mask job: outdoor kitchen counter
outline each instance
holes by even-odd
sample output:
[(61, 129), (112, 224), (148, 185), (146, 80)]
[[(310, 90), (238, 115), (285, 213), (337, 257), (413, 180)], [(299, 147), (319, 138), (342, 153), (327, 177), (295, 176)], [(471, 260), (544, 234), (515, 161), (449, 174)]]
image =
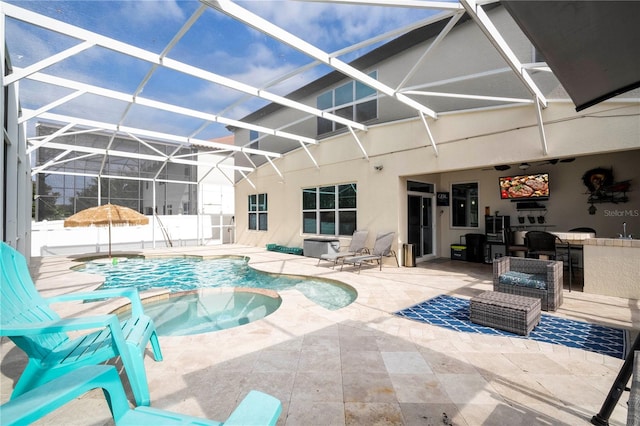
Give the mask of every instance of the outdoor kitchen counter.
[(584, 292), (633, 299), (640, 299), (640, 239), (589, 238), (583, 241), (584, 259)]
[(595, 238), (595, 233), (587, 232), (574, 232), (568, 231), (570, 232), (550, 232), (555, 235), (559, 238), (565, 243), (578, 244), (584, 244), (584, 240)]

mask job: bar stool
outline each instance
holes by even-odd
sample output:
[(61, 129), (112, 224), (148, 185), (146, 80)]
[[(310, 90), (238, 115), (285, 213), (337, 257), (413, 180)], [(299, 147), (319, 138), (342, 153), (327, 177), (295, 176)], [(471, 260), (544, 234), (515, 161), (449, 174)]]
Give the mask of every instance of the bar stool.
[[(572, 291), (572, 273), (571, 248), (569, 244), (564, 242), (557, 236), (551, 233), (543, 231), (528, 231), (525, 236), (525, 243), (527, 247), (527, 257), (539, 259), (541, 255), (553, 260), (558, 260), (563, 262), (563, 268), (566, 264), (569, 274), (569, 291)], [(566, 251), (559, 251), (557, 248), (566, 249)]]
[(528, 231), (525, 236), (525, 243), (527, 247), (527, 257), (539, 259), (542, 256), (547, 256), (549, 259), (556, 260), (557, 255), (556, 242), (559, 238), (555, 235), (544, 231)]
[(505, 232), (506, 251), (508, 255), (515, 256), (521, 253), (524, 255), (521, 257), (527, 257), (528, 249), (526, 245), (526, 240), (524, 245), (515, 244), (515, 232)]

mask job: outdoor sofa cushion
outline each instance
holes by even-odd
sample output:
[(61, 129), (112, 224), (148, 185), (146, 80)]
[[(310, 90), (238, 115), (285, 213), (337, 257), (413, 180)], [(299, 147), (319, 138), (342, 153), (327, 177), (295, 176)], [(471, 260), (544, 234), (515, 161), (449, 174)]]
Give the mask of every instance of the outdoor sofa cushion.
[(543, 289), (543, 290), (547, 288), (544, 274), (533, 274), (515, 271), (507, 271), (499, 276), (499, 283), (504, 284), (516, 285), (539, 289)]

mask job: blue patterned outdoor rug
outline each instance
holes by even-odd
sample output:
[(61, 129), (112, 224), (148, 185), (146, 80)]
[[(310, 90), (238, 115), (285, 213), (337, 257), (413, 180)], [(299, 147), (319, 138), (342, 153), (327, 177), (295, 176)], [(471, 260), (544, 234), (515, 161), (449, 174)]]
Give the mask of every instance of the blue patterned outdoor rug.
[(541, 321), (528, 336), (524, 336), (476, 324), (470, 321), (469, 314), (469, 300), (446, 295), (441, 295), (394, 313), (395, 315), (461, 332), (478, 333), (515, 337), (562, 345), (594, 352), (622, 359), (626, 356), (628, 336), (628, 331), (569, 319), (561, 318), (546, 314), (541, 314)]

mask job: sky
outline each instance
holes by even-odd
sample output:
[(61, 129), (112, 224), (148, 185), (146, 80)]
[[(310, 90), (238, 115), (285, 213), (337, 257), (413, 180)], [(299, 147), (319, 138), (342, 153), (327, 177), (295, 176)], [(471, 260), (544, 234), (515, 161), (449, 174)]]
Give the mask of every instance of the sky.
[[(209, 7), (169, 53), (167, 57), (259, 88), (273, 79), (314, 61), (307, 56)], [(133, 1), (12, 1), (8, 3), (155, 53), (160, 53), (201, 5), (198, 1), (153, 0)], [(254, 1), (236, 2), (241, 6), (327, 52), (332, 52), (428, 17), (434, 11), (295, 1)], [(141, 96), (151, 99), (237, 119), (241, 118), (264, 105), (265, 101), (248, 97), (242, 93), (165, 68), (158, 68), (145, 86)], [(83, 117), (174, 134), (209, 139), (229, 134), (224, 126), (215, 124), (202, 129), (203, 121), (136, 105), (124, 115), (126, 102), (109, 100), (95, 95), (83, 95), (55, 109), (58, 113)], [(46, 73), (130, 94), (134, 93), (152, 67), (150, 63), (99, 47), (93, 47), (45, 69)], [(76, 39), (8, 18), (6, 26), (7, 41), (12, 66), (22, 68), (78, 44)], [(71, 90), (24, 79), (20, 83), (21, 103), (24, 108), (36, 109), (68, 94)], [(329, 69), (324, 66), (317, 66), (268, 90), (284, 95), (325, 74)], [(365, 52), (361, 51), (339, 58), (347, 62)]]

